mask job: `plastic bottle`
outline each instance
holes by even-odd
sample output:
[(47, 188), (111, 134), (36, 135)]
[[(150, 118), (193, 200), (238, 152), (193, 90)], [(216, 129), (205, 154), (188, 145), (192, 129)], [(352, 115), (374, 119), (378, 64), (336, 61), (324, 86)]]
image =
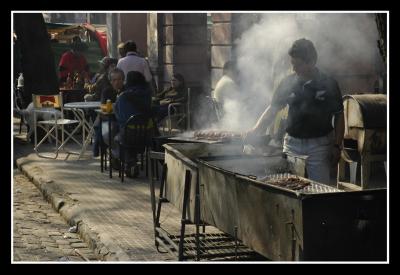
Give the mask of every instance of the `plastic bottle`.
[(20, 73), (19, 77), (18, 78), (18, 82), (17, 87), (20, 88), (24, 87), (24, 80), (23, 73)]

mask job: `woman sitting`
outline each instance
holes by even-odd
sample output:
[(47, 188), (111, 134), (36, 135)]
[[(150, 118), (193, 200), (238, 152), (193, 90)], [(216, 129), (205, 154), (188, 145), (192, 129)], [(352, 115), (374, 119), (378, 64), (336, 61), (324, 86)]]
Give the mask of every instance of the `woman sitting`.
[(185, 83), (183, 76), (180, 74), (174, 74), (171, 80), (171, 87), (157, 94), (153, 99), (153, 104), (156, 106), (155, 109), (157, 120), (159, 122), (168, 115), (168, 108), (169, 104), (176, 103), (180, 103), (185, 104), (187, 100), (187, 95)]
[(100, 101), (102, 92), (107, 88), (111, 88), (111, 84), (109, 80), (109, 74), (116, 66), (118, 60), (114, 58), (106, 57), (104, 57), (99, 63), (101, 64), (100, 71), (94, 76), (93, 81), (92, 79), (93, 84), (87, 84), (86, 83), (85, 88), (88, 92), (84, 97), (85, 101)]

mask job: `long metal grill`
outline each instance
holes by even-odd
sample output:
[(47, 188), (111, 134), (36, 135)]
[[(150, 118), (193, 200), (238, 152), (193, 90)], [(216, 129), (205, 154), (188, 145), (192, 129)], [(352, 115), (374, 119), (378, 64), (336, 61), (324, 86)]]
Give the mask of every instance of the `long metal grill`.
[[(275, 180), (282, 180), (287, 179), (292, 177), (296, 177), (300, 179), (309, 183), (310, 184), (301, 189), (296, 190), (292, 190), (298, 192), (307, 194), (326, 193), (342, 192), (344, 191), (324, 184), (315, 182), (289, 173), (281, 173), (279, 174), (273, 174), (269, 175), (262, 179), (260, 180), (264, 182), (267, 181), (273, 182)], [(279, 187), (291, 190), (291, 189), (284, 186), (279, 186)]]

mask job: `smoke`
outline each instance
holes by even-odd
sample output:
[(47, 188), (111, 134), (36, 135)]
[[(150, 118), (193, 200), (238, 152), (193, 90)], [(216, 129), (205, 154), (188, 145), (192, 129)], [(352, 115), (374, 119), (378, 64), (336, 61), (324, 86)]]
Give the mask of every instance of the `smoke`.
[[(244, 122), (248, 121), (247, 117), (248, 117), (247, 111), (245, 110), (241, 110), (242, 108), (241, 103), (243, 102), (239, 102), (236, 100), (231, 100), (227, 99), (224, 103), (223, 108), (223, 115), (220, 122), (219, 123), (222, 127), (222, 128), (226, 130), (237, 131), (245, 130), (244, 129), (249, 127), (249, 125), (243, 125), (243, 121)], [(247, 118), (245, 119), (242, 118)]]
[(263, 14), (259, 22), (253, 25), (235, 42), (236, 48), (235, 53), (240, 76), (239, 83), (242, 91), (248, 98), (247, 102), (242, 102), (238, 104), (229, 104), (224, 107), (226, 113), (234, 114), (226, 117), (215, 127), (227, 130), (245, 130), (254, 125), (258, 118), (270, 102), (274, 91), (282, 78), (291, 73), (290, 59), (287, 53), (293, 42), (298, 39), (305, 38), (313, 41), (318, 53), (317, 67), (334, 77), (342, 75), (357, 75), (371, 73), (371, 64), (374, 65), (375, 59), (379, 59), (379, 54), (376, 44), (379, 37), (373, 14), (336, 14)]

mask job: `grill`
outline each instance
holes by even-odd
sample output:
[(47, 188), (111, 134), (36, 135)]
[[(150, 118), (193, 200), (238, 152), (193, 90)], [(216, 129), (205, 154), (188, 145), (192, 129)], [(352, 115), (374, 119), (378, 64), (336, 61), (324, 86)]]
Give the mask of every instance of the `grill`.
[[(229, 235), (234, 236), (247, 247), (269, 259), (284, 261), (313, 260), (386, 260), (386, 189), (365, 190), (348, 192), (303, 178), (297, 172), (302, 166), (302, 160), (293, 163), (279, 155), (270, 153), (260, 156), (251, 156), (241, 155), (242, 147), (234, 144), (201, 144), (165, 144), (165, 162), (168, 168), (165, 190), (168, 201), (185, 212), (189, 220), (196, 222), (196, 213), (201, 221), (214, 226)], [(310, 184), (302, 190), (293, 190), (264, 182), (290, 177), (295, 174)], [(183, 179), (188, 170), (192, 176), (186, 188)], [(182, 204), (186, 189), (188, 198), (188, 204)], [(278, 172), (270, 167), (280, 168), (286, 172)]]
[(169, 143), (198, 143), (209, 144), (230, 143), (240, 143), (242, 142), (240, 138), (228, 139), (207, 139), (195, 138), (194, 133), (194, 131), (190, 131), (192, 132), (188, 132), (178, 135), (174, 135), (164, 136), (154, 137), (153, 140), (154, 145), (153, 146), (154, 150), (160, 152), (164, 151), (163, 145)]
[[(309, 184), (303, 188), (296, 190), (300, 193), (307, 194), (330, 193), (337, 192), (343, 192), (342, 190), (320, 183), (318, 183), (301, 177), (297, 177)], [(278, 174), (270, 175), (260, 180), (263, 181), (271, 181), (285, 179), (292, 177), (293, 175), (286, 173), (281, 173), (283, 174)]]
[[(372, 162), (382, 162), (386, 165), (386, 114), (387, 96), (382, 94), (365, 94), (361, 95), (347, 95), (343, 97), (345, 124), (344, 145), (344, 149), (342, 153), (342, 158), (339, 163), (338, 178), (338, 185), (342, 187), (358, 190), (368, 189), (370, 186), (370, 174)], [(346, 182), (345, 171), (345, 164), (349, 164), (350, 182)], [(359, 185), (356, 178), (357, 172), (357, 166), (361, 167), (361, 177)]]

